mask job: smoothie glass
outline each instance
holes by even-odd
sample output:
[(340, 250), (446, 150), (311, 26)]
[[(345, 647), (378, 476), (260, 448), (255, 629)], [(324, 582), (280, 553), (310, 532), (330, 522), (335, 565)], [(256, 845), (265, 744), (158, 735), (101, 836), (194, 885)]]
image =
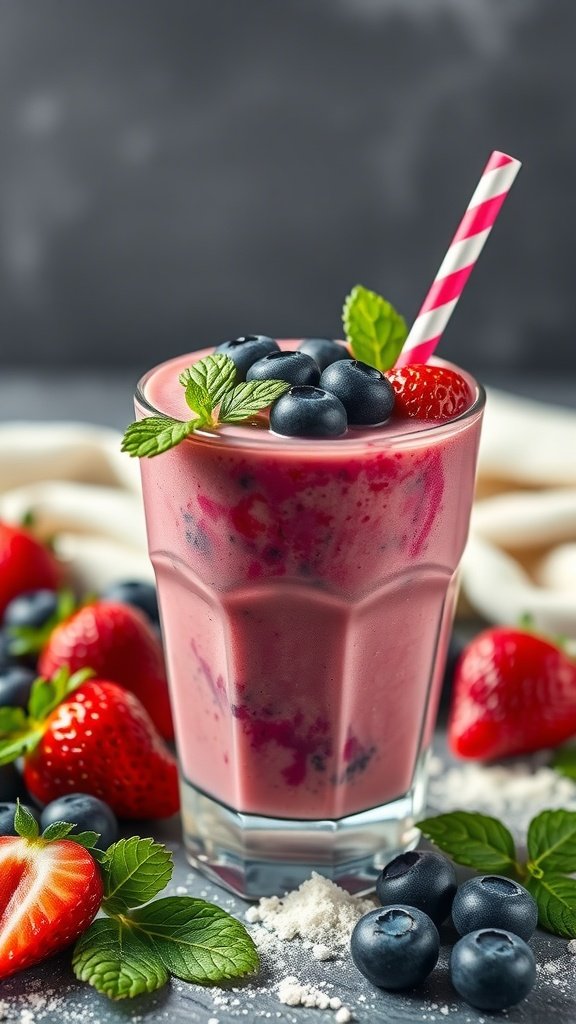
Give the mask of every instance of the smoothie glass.
[[(426, 759), (430, 747), (455, 602), (457, 569), (467, 537), (484, 400), (483, 390), (467, 376), (474, 397), (470, 408), (451, 421), (434, 424), (399, 420), (380, 427), (349, 430), (342, 439), (318, 440), (278, 436), (253, 424), (197, 433), (176, 447), (141, 464), (150, 557), (156, 572), (180, 767), (184, 837), (189, 860), (215, 880), (248, 898), (285, 892), (317, 870), (353, 892), (367, 891), (386, 862), (418, 841), (414, 823), (425, 809)], [(159, 365), (141, 380), (136, 397), (137, 417), (161, 414), (189, 418), (178, 374), (207, 352), (196, 352)]]

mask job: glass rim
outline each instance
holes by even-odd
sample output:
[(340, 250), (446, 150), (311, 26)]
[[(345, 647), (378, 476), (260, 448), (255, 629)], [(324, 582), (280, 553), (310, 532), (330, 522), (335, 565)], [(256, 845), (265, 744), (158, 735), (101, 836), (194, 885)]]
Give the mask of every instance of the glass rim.
[[(281, 435), (269, 430), (253, 429), (254, 437), (214, 431), (198, 430), (185, 439), (185, 443), (248, 449), (252, 448), (281, 451), (290, 448), (311, 448), (342, 452), (344, 445), (349, 450), (367, 445), (366, 433), (372, 432), (369, 441), (371, 447), (380, 446), (380, 439), (374, 435), (380, 425), (355, 426), (353, 435), (333, 438), (316, 438)], [(383, 434), (381, 441), (388, 447), (404, 446), (424, 441), (432, 435), (436, 437), (456, 432), (467, 423), (480, 415), (486, 405), (486, 389), (469, 372), (446, 360), (435, 357), (430, 361), (434, 365), (445, 366), (464, 375), (475, 391), (475, 396), (471, 405), (456, 416), (446, 420), (426, 423), (422, 428)], [(176, 356), (157, 364), (141, 376), (137, 383), (134, 395), (135, 402), (147, 413), (156, 417), (171, 419), (170, 415), (155, 407), (145, 395), (146, 384), (156, 371), (169, 363), (178, 361), (182, 356)]]

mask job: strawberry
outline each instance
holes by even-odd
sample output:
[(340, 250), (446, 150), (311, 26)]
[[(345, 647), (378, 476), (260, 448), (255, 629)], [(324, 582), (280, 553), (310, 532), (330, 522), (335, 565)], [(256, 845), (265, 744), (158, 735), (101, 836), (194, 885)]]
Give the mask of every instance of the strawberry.
[(465, 379), (455, 371), (447, 368), (429, 364), (410, 364), (403, 367), (386, 371), (385, 375), (391, 383), (395, 393), (394, 413), (398, 416), (433, 421), (447, 420), (456, 416), (467, 408), (472, 402), (471, 390)]
[[(155, 728), (147, 712), (134, 694), (111, 681), (92, 678), (77, 685), (77, 677), (86, 678), (83, 672), (67, 681), (68, 672), (61, 670), (50, 683), (41, 678), (33, 684), (29, 707), (28, 732), (22, 725), (21, 716), (15, 722), (14, 736), (0, 741), (0, 763), (24, 751), (24, 780), (29, 793), (43, 805), (68, 792), (83, 792), (103, 799), (120, 818), (160, 818), (170, 816), (178, 810), (179, 798), (176, 762)], [(55, 707), (51, 695), (64, 685), (64, 699)], [(46, 717), (40, 719), (34, 708), (42, 706), (46, 692)], [(63, 695), (57, 692), (56, 700)]]
[(58, 587), (60, 576), (59, 567), (50, 550), (34, 537), (30, 531), (24, 528), (0, 522), (0, 619), (6, 607), (13, 598), (24, 592), (40, 589), (54, 590)]
[[(19, 809), (24, 824), (19, 826), (17, 811), (15, 824), (21, 835), (0, 837), (0, 978), (5, 978), (52, 955), (68, 946), (87, 928), (97, 913), (103, 894), (103, 885), (97, 864), (88, 851), (70, 839), (39, 836), (37, 822)], [(60, 834), (66, 833), (66, 826), (60, 825)]]
[(498, 627), (488, 629), (477, 636), (464, 650), (456, 666), (448, 731), (449, 744), (454, 753), (465, 758), (489, 759), (528, 753), (541, 749), (555, 747), (576, 733), (576, 665), (562, 649), (545, 639), (516, 628)]
[(135, 693), (148, 712), (160, 734), (167, 740), (173, 739), (174, 734), (165, 666), (161, 644), (146, 617), (140, 610), (122, 603), (100, 601), (82, 607), (53, 629), (39, 658), (38, 667), (41, 676), (50, 677), (59, 668), (66, 665), (72, 673), (83, 667), (90, 667), (99, 677), (119, 684)]

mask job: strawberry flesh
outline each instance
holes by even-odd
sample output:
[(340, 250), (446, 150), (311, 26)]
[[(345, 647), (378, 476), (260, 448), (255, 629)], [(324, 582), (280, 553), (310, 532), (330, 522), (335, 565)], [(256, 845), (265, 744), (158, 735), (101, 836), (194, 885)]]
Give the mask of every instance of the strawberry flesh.
[(400, 368), (394, 368), (385, 373), (395, 392), (394, 415), (431, 421), (441, 421), (453, 418), (468, 408), (472, 401), (471, 389), (465, 379), (457, 372), (448, 368), (429, 364), (410, 364)]
[(537, 750), (555, 747), (576, 733), (576, 664), (559, 648), (542, 638), (524, 631), (505, 627), (487, 629), (473, 640), (464, 651), (456, 667), (448, 731), (449, 744), (453, 752), (463, 758), (490, 759), (530, 753)]
[(97, 913), (103, 894), (102, 880), (97, 865), (89, 853), (75, 842), (65, 839), (46, 842), (40, 839), (28, 840), (18, 837), (0, 837), (0, 978), (5, 978), (50, 956), (72, 943), (89, 925)]

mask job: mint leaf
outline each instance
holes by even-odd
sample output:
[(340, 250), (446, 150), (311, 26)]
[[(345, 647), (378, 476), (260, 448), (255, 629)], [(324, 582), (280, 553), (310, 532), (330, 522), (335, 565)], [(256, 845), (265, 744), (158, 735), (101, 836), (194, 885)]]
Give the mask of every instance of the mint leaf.
[(576, 812), (560, 810), (545, 810), (532, 820), (528, 828), (527, 844), (529, 857), (528, 870), (537, 877), (544, 873), (576, 873)]
[(148, 902), (162, 890), (171, 878), (173, 868), (172, 855), (166, 847), (150, 838), (142, 839), (135, 836), (128, 839), (121, 839), (106, 850), (102, 863), (104, 886), (104, 896), (103, 909), (110, 914), (124, 913), (130, 908), (136, 907)]
[(124, 434), (121, 446), (121, 451), (126, 452), (133, 457), (152, 457), (162, 453), (177, 445), (192, 434), (196, 426), (200, 425), (200, 420), (194, 420), (186, 422), (175, 420), (169, 417), (147, 417), (128, 426)]
[(244, 382), (238, 385), (224, 396), (220, 406), (219, 417), (219, 423), (239, 423), (249, 418), (268, 406), (289, 389), (291, 385), (284, 381), (272, 380)]
[(187, 386), (185, 395), (187, 403), (192, 410), (197, 414), (202, 423), (210, 423), (213, 406), (209, 392), (205, 388), (194, 381), (190, 381)]
[(259, 961), (256, 948), (245, 927), (238, 921), (220, 908), (201, 900), (190, 897), (165, 897), (131, 913), (131, 922), (141, 936), (145, 936), (170, 972), (181, 979), (198, 983), (217, 982), (225, 979), (239, 977), (256, 969)]
[(145, 993), (152, 993), (168, 982), (168, 973), (160, 958), (150, 946), (135, 935), (132, 929), (117, 920), (97, 919), (77, 941), (73, 951), (72, 966), (75, 975), (80, 981), (85, 981), (101, 993), (112, 999), (130, 998)]
[(23, 838), (32, 840), (38, 838), (39, 834), (39, 826), (37, 821), (28, 809), (17, 800), (17, 805), (14, 820), (14, 827), (17, 834)]
[(530, 877), (526, 880), (525, 884), (537, 903), (539, 916), (539, 924), (552, 933), (568, 939), (576, 937), (576, 879), (550, 874), (540, 878)]
[(496, 819), (475, 812), (455, 811), (418, 822), (417, 826), (423, 834), (442, 850), (450, 855), (457, 863), (474, 868), (479, 871), (505, 874), (518, 871), (514, 841), (512, 835), (504, 825)]
[(343, 310), (343, 321), (345, 332), (355, 358), (383, 371), (391, 368), (395, 363), (409, 332), (404, 318), (398, 314), (389, 302), (376, 293), (367, 289), (361, 285), (356, 285), (346, 299)]
[(189, 397), (198, 393), (188, 389), (192, 384), (209, 395), (210, 403), (210, 413), (218, 405), (226, 393), (232, 389), (235, 383), (237, 374), (236, 367), (232, 359), (221, 353), (215, 353), (201, 359), (185, 370), (179, 376), (179, 381), (186, 389), (186, 400), (190, 406)]
[(41, 838), (48, 842), (64, 838), (72, 832), (76, 825), (60, 821), (56, 821), (47, 826), (42, 833)]
[(552, 767), (559, 773), (571, 779), (576, 779), (576, 747), (571, 746), (561, 748), (555, 752), (552, 762)]
[(4, 706), (0, 708), (0, 735), (5, 736), (15, 733), (19, 733), (27, 729), (27, 718), (23, 709), (19, 707)]

